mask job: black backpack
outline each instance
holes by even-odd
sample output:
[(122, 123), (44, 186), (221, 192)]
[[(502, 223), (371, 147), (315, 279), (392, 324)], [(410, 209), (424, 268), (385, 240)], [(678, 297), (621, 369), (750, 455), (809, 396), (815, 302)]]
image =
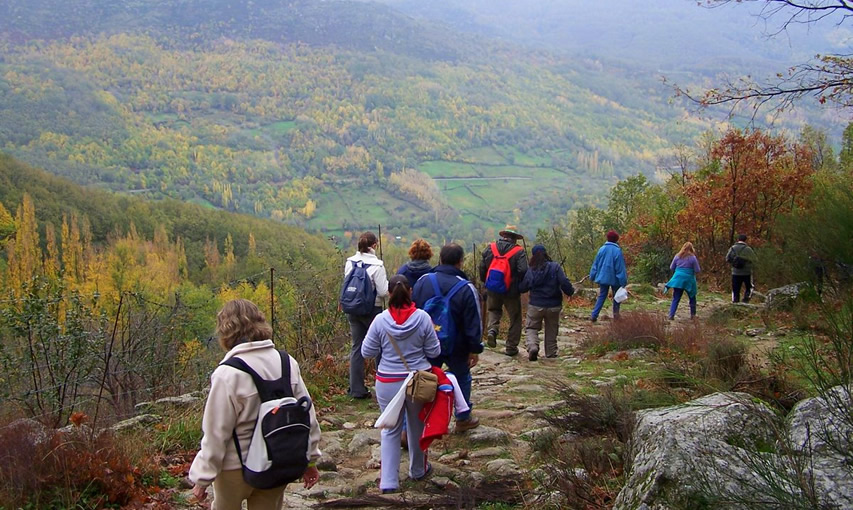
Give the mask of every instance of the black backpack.
[(739, 256), (741, 252), (742, 253), (745, 248), (741, 248), (740, 250), (736, 250), (732, 247), (732, 252), (729, 257), (727, 261), (730, 265), (736, 269), (743, 269), (746, 265), (747, 260)]
[(249, 448), (247, 458), (244, 464), (236, 429), (232, 435), (241, 462), (244, 481), (251, 486), (258, 489), (269, 489), (282, 486), (301, 478), (307, 469), (310, 428), (310, 411), (312, 404), (308, 397), (294, 398), (291, 386), (290, 360), (288, 354), (279, 350), (282, 366), (282, 377), (276, 380), (264, 380), (245, 361), (235, 356), (221, 363), (249, 374), (255, 383), (261, 402), (259, 414)]
[(374, 309), (377, 292), (369, 275), (366, 269), (371, 266), (362, 261), (352, 262), (352, 269), (345, 279), (342, 287), (339, 302), (343, 312), (353, 315), (370, 315)]

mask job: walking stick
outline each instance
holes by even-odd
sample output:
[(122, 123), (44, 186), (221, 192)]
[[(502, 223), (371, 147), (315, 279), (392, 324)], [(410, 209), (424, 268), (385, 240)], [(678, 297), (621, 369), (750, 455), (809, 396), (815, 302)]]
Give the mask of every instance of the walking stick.
[(558, 239), (556, 228), (555, 226), (552, 226), (552, 231), (554, 235), (554, 240), (557, 253), (560, 258), (560, 265), (565, 274), (566, 271), (564, 265), (565, 259), (562, 254), (560, 245)]

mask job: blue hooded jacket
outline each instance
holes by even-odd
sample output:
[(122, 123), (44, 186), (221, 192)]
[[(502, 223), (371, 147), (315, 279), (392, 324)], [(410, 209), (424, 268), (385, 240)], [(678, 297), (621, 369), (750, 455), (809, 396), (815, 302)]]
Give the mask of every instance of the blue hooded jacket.
[(404, 264), (398, 269), (397, 274), (404, 275), (408, 279), (410, 287), (414, 288), (415, 284), (420, 277), (433, 271), (433, 268), (427, 260), (415, 260)]
[(571, 297), (574, 292), (574, 288), (557, 262), (549, 261), (537, 268), (530, 267), (519, 286), (520, 293), (529, 291), (529, 304), (535, 306), (546, 308), (558, 307), (562, 305), (562, 292)]
[(589, 276), (590, 280), (600, 285), (608, 285), (614, 287), (625, 287), (628, 281), (625, 261), (621, 249), (618, 244), (608, 241), (600, 248), (591, 268)]
[[(454, 295), (450, 302), (452, 316), (455, 322), (458, 337), (455, 342), (452, 357), (461, 356), (467, 357), (469, 353), (478, 354), (483, 352), (481, 311), (479, 296), (473, 285), (469, 282), (467, 288), (463, 288)], [(439, 287), (442, 293), (446, 295), (457, 282), (461, 280), (467, 280), (465, 273), (453, 266), (447, 265), (440, 265), (435, 267), (433, 272), (437, 275)], [(433, 287), (427, 276), (418, 280), (413, 289), (412, 299), (417, 307), (422, 309), (427, 300), (434, 295)]]

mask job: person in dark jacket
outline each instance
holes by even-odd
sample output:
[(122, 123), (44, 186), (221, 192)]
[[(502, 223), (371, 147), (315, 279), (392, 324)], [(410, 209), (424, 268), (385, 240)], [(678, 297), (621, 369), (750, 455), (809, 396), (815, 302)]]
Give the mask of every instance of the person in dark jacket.
[[(599, 285), (599, 295), (590, 318), (592, 322), (596, 322), (606, 299), (611, 289), (615, 295), (618, 289), (627, 285), (627, 273), (625, 261), (621, 249), (618, 244), (619, 234), (611, 229), (606, 235), (607, 241), (599, 250), (590, 271), (589, 279)], [(615, 320), (619, 318), (620, 303), (613, 299), (613, 315)]]
[(732, 267), (731, 271), (732, 277), (732, 303), (740, 302), (740, 291), (741, 287), (745, 287), (743, 298), (743, 303), (748, 303), (751, 297), (753, 286), (753, 273), (754, 265), (757, 261), (757, 257), (753, 249), (746, 242), (748, 237), (744, 234), (739, 234), (737, 243), (731, 246), (726, 256), (726, 260)]
[(410, 262), (405, 263), (398, 269), (397, 274), (405, 276), (409, 282), (410, 288), (413, 288), (418, 279), (425, 274), (432, 272), (433, 268), (430, 264), (430, 260), (433, 254), (430, 244), (426, 241), (422, 239), (417, 239), (412, 243), (408, 253), (410, 258)]
[[(470, 396), (472, 379), (470, 369), (478, 363), (480, 353), (485, 349), (482, 343), (482, 327), (479, 296), (474, 286), (469, 282), (466, 286), (457, 292), (450, 300), (451, 315), (455, 324), (457, 337), (454, 342), (453, 352), (449, 355), (442, 355), (429, 361), (435, 366), (447, 365), (449, 371), (455, 375), (467, 403), (471, 406)], [(433, 271), (436, 276), (440, 292), (445, 295), (460, 281), (468, 281), (467, 275), (461, 270), (464, 254), (463, 248), (456, 244), (448, 244), (441, 249), (439, 256), (440, 263)], [(423, 308), (425, 303), (436, 294), (429, 276), (418, 280), (413, 290), (412, 299), (418, 308)], [(456, 415), (456, 432), (474, 428), (479, 425), (479, 419), (469, 411)]]
[(557, 338), (560, 314), (562, 307), (562, 295), (572, 296), (574, 292), (573, 286), (558, 263), (552, 261), (543, 245), (535, 245), (532, 250), (529, 268), (519, 286), (520, 293), (529, 292), (529, 303), (527, 308), (526, 333), (526, 344), (529, 361), (536, 361), (539, 353), (539, 332), (544, 321), (545, 328), (544, 339), (546, 358), (553, 358), (557, 356)]
[(508, 259), (510, 270), (510, 284), (505, 293), (500, 293), (487, 289), (488, 329), (487, 343), (489, 347), (497, 347), (497, 337), (504, 307), (509, 318), (509, 326), (505, 346), (505, 354), (512, 356), (518, 355), (518, 346), (520, 342), (522, 323), (522, 312), (520, 294), (518, 287), (528, 268), (527, 256), (523, 248), (516, 243), (524, 238), (514, 226), (507, 225), (505, 229), (498, 233), (502, 238), (492, 243), (483, 251), (479, 269), (481, 281), (487, 282), (489, 268), (493, 261), (495, 251), (500, 255), (507, 255), (510, 251), (514, 252)]

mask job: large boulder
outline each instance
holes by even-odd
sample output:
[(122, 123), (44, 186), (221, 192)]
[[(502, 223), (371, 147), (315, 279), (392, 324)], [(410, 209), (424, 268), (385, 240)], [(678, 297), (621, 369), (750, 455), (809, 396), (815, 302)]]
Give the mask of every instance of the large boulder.
[(799, 282), (770, 290), (767, 294), (764, 305), (767, 309), (777, 310), (790, 309), (797, 301), (801, 299), (806, 290), (809, 288), (809, 284), (805, 282)]
[(761, 310), (761, 306), (750, 303), (725, 303), (712, 308), (708, 317), (708, 322), (715, 324), (725, 324), (733, 320), (737, 320), (752, 317)]
[(807, 399), (798, 403), (788, 415), (788, 435), (792, 447), (802, 452), (810, 455), (810, 461), (805, 464), (806, 473), (811, 476), (816, 492), (828, 507), (853, 508), (853, 398), (851, 398), (851, 389), (838, 386), (819, 397)]
[(655, 510), (717, 506), (728, 509), (777, 508), (799, 507), (801, 503), (810, 508), (853, 508), (853, 399), (849, 388), (838, 387), (821, 397), (804, 400), (795, 407), (784, 421), (760, 401), (741, 393), (717, 393), (677, 406), (639, 412), (632, 441), (633, 461), (628, 481), (616, 499), (614, 508)]
[(750, 491), (761, 486), (761, 480), (747, 460), (747, 449), (755, 449), (755, 445), (771, 445), (774, 439), (770, 431), (779, 427), (769, 426), (777, 422), (777, 418), (769, 408), (752, 400), (751, 396), (741, 393), (715, 393), (678, 406), (642, 411), (638, 415), (632, 442), (634, 457), (628, 481), (615, 501), (614, 509), (664, 509), (683, 506), (690, 507), (698, 502), (710, 502), (709, 494), (717, 494), (731, 500), (728, 496), (750, 499)]
[(593, 301), (597, 300), (599, 292), (599, 289), (595, 288), (585, 288), (581, 287), (576, 289), (575, 295), (581, 298), (586, 300)]

